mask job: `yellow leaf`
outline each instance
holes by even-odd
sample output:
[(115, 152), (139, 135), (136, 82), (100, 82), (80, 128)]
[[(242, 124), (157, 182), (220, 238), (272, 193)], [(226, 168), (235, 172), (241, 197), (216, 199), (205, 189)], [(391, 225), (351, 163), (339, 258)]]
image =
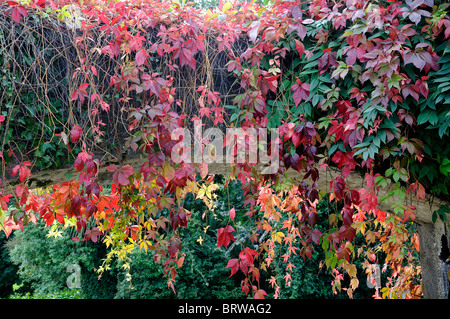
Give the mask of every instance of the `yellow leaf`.
[(258, 12), (258, 18), (260, 18), (262, 14), (265, 10), (265, 8), (263, 7), (259, 9)]
[(170, 164), (166, 163), (163, 166), (162, 175), (169, 180), (172, 180), (175, 176), (175, 171), (173, 167)]
[(218, 16), (217, 12), (216, 14), (212, 14), (212, 15), (208, 17), (206, 21), (208, 21)]
[(285, 236), (283, 232), (276, 232), (272, 233), (272, 240), (281, 244), (282, 238), (286, 237)]
[(202, 188), (198, 190), (197, 194), (197, 198), (202, 199), (203, 199), (203, 198), (205, 194), (205, 190), (206, 189)]
[(176, 190), (176, 196), (178, 201), (181, 201), (181, 199), (184, 199), (187, 193), (186, 190), (181, 188), (182, 187), (177, 187)]
[(348, 30), (341, 36), (343, 37), (347, 37), (351, 35), (353, 35), (353, 31), (352, 30)]

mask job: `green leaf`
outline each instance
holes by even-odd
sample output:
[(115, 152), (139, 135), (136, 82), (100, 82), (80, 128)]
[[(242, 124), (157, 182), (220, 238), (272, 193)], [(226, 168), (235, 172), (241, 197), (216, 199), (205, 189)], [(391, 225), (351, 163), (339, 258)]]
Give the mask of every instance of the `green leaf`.
[(444, 158), (442, 161), (441, 165), (439, 167), (440, 172), (444, 175), (448, 176), (450, 172), (450, 160), (448, 158)]
[(435, 110), (429, 110), (422, 112), (417, 118), (417, 124), (420, 125), (425, 123), (428, 122), (433, 125), (435, 125), (437, 124), (439, 119)]
[(431, 215), (431, 220), (433, 223), (434, 224), (436, 223), (437, 219), (437, 211), (434, 211), (432, 217)]
[(332, 145), (328, 151), (328, 156), (330, 156), (335, 153), (338, 147), (338, 146), (339, 145), (335, 144), (333, 145)]

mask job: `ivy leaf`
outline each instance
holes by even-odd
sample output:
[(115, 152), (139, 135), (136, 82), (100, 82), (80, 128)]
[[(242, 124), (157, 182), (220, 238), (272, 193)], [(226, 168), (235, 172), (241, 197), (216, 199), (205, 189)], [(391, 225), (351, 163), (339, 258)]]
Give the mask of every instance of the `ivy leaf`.
[(130, 181), (129, 182), (129, 177), (133, 174), (134, 170), (130, 165), (124, 165), (118, 172), (117, 179), (120, 184), (126, 186), (124, 185), (128, 185)]
[(323, 50), (323, 55), (319, 58), (318, 63), (318, 65), (319, 73), (322, 74), (326, 72), (330, 66), (334, 66), (337, 64), (336, 59), (337, 53), (335, 52), (331, 52), (331, 47), (327, 49)]
[(296, 39), (294, 40), (295, 42), (295, 47), (300, 57), (302, 57), (303, 52), (304, 54), (305, 48), (302, 42)]
[(229, 213), (229, 215), (232, 221), (233, 220), (234, 222), (235, 216), (235, 208), (232, 208)]
[(132, 166), (128, 165), (128, 164), (121, 167), (122, 168), (117, 168), (117, 166), (112, 164), (112, 165), (107, 166), (106, 169), (111, 172), (114, 172), (113, 176), (113, 180), (114, 184), (126, 186), (130, 183), (129, 178), (134, 172), (134, 170)]
[(180, 66), (189, 65), (194, 71), (196, 67), (196, 61), (193, 56), (193, 54), (191, 50), (187, 48), (184, 48), (180, 50), (180, 57), (179, 55), (180, 61)]
[(302, 13), (301, 9), (299, 5), (294, 5), (296, 6), (292, 7), (292, 18), (296, 20), (298, 20), (302, 19)]
[(88, 98), (88, 94), (86, 90), (89, 85), (88, 83), (82, 83), (79, 88), (74, 91), (72, 95), (71, 100), (72, 101), (80, 100), (80, 101), (82, 104), (87, 96)]
[(166, 178), (168, 181), (172, 180), (175, 176), (175, 170), (170, 164), (166, 163), (163, 166), (162, 172), (162, 176)]
[(25, 7), (18, 5), (18, 3), (14, 1), (7, 1), (7, 3), (11, 6), (13, 6), (11, 14), (12, 19), (17, 23), (20, 23), (22, 15), (23, 17), (27, 17), (27, 11)]
[(237, 258), (233, 258), (228, 261), (226, 268), (231, 268), (231, 272), (230, 277), (236, 273), (238, 271), (239, 267), (239, 260)]
[(231, 234), (234, 230), (235, 229), (231, 226), (229, 225), (224, 228), (220, 228), (217, 232), (217, 247), (219, 247), (223, 245), (227, 248), (231, 241), (235, 241), (235, 239), (233, 235)]
[(146, 61), (146, 60), (149, 56), (149, 54), (144, 50), (146, 49), (142, 49), (136, 53), (136, 57), (135, 62), (136, 60), (136, 65), (139, 66), (143, 65)]
[(177, 238), (172, 238), (169, 243), (168, 251), (169, 255), (170, 258), (174, 257), (176, 254), (181, 248), (181, 244), (180, 240), (176, 239)]
[(258, 33), (259, 28), (261, 23), (260, 21), (254, 21), (250, 26), (250, 30), (247, 32), (251, 41), (254, 43), (255, 43)]
[(310, 93), (310, 84), (308, 83), (301, 83), (301, 82), (297, 77), (297, 83), (293, 84), (291, 87), (291, 92), (293, 92), (293, 97), (295, 105), (296, 106), (298, 106), (301, 101), (304, 100), (306, 101), (309, 97)]
[(256, 290), (254, 295), (254, 299), (262, 299), (266, 298), (263, 296), (267, 296), (267, 294), (263, 289), (260, 289)]
[(21, 182), (25, 181), (27, 177), (31, 176), (31, 170), (27, 167), (32, 165), (30, 161), (24, 161), (24, 162), (15, 166), (12, 170), (12, 174), (15, 175), (19, 174), (19, 181)]
[(82, 128), (78, 125), (74, 125), (74, 126), (71, 131), (70, 136), (72, 143), (76, 143), (80, 138), (82, 134)]

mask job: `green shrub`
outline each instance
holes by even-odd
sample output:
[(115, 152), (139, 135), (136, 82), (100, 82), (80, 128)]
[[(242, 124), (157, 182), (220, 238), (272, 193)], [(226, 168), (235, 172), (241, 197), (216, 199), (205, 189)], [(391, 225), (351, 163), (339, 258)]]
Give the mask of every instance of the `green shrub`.
[(4, 232), (0, 231), (0, 298), (5, 298), (13, 292), (13, 287), (14, 283), (20, 279), (17, 273), (18, 267), (11, 262), (8, 250), (6, 246), (7, 240), (6, 236)]
[(82, 298), (110, 298), (114, 296), (117, 280), (113, 274), (114, 270), (99, 281), (93, 269), (98, 266), (106, 251), (103, 245), (90, 242), (76, 242), (71, 239), (72, 235), (68, 229), (61, 232), (57, 238), (48, 236), (51, 229), (45, 227), (41, 222), (36, 225), (30, 223), (23, 231), (15, 231), (13, 237), (8, 244), (9, 255), (12, 263), (18, 266), (18, 274), (23, 282), (30, 284), (30, 292), (34, 297), (41, 298), (50, 295), (60, 296), (61, 292), (68, 289), (67, 281), (71, 273), (67, 271), (71, 265), (79, 265), (80, 271)]

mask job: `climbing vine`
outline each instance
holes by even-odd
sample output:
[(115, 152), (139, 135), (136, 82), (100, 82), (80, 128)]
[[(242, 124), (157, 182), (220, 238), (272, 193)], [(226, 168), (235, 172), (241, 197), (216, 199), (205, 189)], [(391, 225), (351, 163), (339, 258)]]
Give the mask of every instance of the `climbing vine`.
[[(6, 43), (4, 33), (0, 33), (3, 49), (0, 55), (4, 76), (2, 84), (8, 88), (0, 100), (2, 183), (13, 191), (1, 193), (2, 226), (7, 234), (38, 216), (49, 226), (55, 223), (72, 225), (79, 234), (73, 240), (101, 240), (111, 249), (98, 274), (108, 269), (111, 259), (117, 257), (129, 268), (131, 250), (135, 247), (155, 250), (155, 258), (161, 261), (170, 288), (176, 290), (176, 272), (184, 263), (179, 228), (189, 227), (190, 212), (182, 206), (188, 193), (202, 199), (212, 213), (215, 208), (214, 165), (203, 158), (210, 146), (206, 137), (193, 143), (203, 155), (199, 161), (190, 159), (188, 148), (176, 148), (189, 137), (177, 132), (194, 131), (197, 123), (223, 131), (231, 127), (250, 137), (239, 141), (226, 134), (225, 146), (252, 149), (251, 132), (274, 129), (279, 137), (258, 141), (258, 148), (266, 147), (272, 164), (268, 174), (250, 156), (234, 163), (228, 179), (241, 180), (247, 219), (255, 226), (239, 253), (228, 260), (229, 274), (243, 273), (242, 292), (259, 299), (271, 294), (276, 298), (281, 284), (290, 285), (294, 254), (309, 259), (316, 248), (325, 250), (324, 264), (333, 274), (333, 290), (345, 289), (351, 298), (359, 283), (354, 262), (355, 256), (366, 256), (368, 274), (382, 252), (391, 274), (387, 285), (375, 293), (375, 297), (421, 297), (420, 267), (412, 263), (412, 253), (419, 250), (417, 234), (413, 230), (415, 205), (407, 200), (411, 196), (423, 200), (426, 194), (448, 199), (450, 164), (448, 148), (450, 117), (450, 45), (450, 22), (447, 3), (431, 0), (417, 1), (269, 1), (265, 3), (226, 1), (206, 10), (182, 1), (70, 1), (16, 0), (1, 4), (3, 22), (14, 31)], [(34, 94), (43, 100), (40, 112), (48, 113), (47, 131), (33, 132), (40, 139), (60, 139), (64, 160), (51, 159), (57, 164), (67, 163), (76, 169), (70, 181), (48, 186), (40, 195), (26, 186), (34, 169), (45, 168), (43, 150), (16, 142), (18, 132), (30, 132), (21, 127), (24, 102), (9, 92), (21, 83), (26, 93), (36, 86), (27, 79), (26, 69), (40, 75), (41, 86), (53, 84), (50, 92)], [(340, 212), (328, 214), (329, 230), (319, 231), (316, 206), (323, 195), (318, 185), (326, 179), (330, 202), (340, 206)], [(264, 290), (260, 275), (272, 265), (278, 246), (286, 247), (284, 283), (274, 276), (267, 279), (272, 292)], [(235, 209), (230, 205), (228, 223), (217, 231), (217, 246), (226, 249), (236, 243)], [(35, 43), (58, 31), (67, 47), (59, 50), (48, 41), (39, 48)], [(18, 60), (19, 43), (44, 55), (28, 55), (29, 62)], [(44, 70), (60, 70), (62, 87), (55, 86)], [(112, 175), (113, 187), (106, 191), (99, 180), (102, 173)], [(363, 176), (364, 184), (354, 188), (349, 180), (354, 172)], [(58, 62), (45, 52), (45, 47), (59, 52)], [(390, 214), (378, 209), (381, 202), (391, 203)], [(367, 242), (356, 248), (355, 236), (361, 233)], [(131, 155), (143, 159), (138, 167), (127, 161)], [(344, 274), (350, 279), (348, 287), (341, 287)], [(46, 148), (52, 151), (58, 147), (51, 143)], [(338, 173), (327, 181), (329, 171)], [(87, 226), (90, 219), (96, 222), (94, 227)], [(446, 213), (438, 213), (445, 221)]]

